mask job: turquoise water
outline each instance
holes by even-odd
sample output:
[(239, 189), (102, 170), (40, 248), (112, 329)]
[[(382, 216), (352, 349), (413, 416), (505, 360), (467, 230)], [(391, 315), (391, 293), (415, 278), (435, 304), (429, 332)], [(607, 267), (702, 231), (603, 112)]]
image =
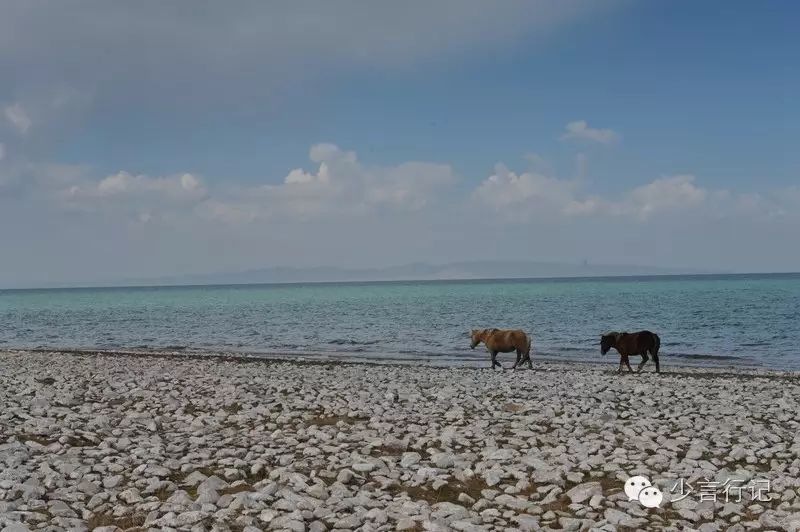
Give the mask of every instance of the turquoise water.
[(527, 280), (181, 287), (30, 290), (0, 290), (0, 348), (23, 347), (126, 348), (234, 351), (261, 353), (287, 353), (391, 359), (425, 359), (448, 363), (485, 361), (486, 353), (468, 348), (468, 330), (486, 327), (521, 328), (532, 333), (536, 356), (576, 360), (599, 360), (599, 335), (605, 331), (651, 329), (662, 337), (662, 363), (738, 364), (800, 369), (800, 275), (734, 276), (559, 280)]

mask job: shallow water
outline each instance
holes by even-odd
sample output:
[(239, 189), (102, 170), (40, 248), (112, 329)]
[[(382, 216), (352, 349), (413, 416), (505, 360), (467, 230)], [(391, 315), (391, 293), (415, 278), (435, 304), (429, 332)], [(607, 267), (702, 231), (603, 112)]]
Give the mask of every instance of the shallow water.
[(605, 331), (651, 329), (662, 336), (662, 363), (752, 365), (784, 369), (800, 369), (800, 275), (695, 276), (660, 278), (470, 281), (178, 287), (0, 290), (0, 348), (30, 347), (133, 348), (240, 351), (271, 353), (302, 352), (384, 359), (424, 359), (448, 363), (485, 359), (485, 351), (469, 349), (468, 329), (488, 327), (521, 328), (533, 334), (535, 355), (568, 360), (599, 360), (599, 335)]

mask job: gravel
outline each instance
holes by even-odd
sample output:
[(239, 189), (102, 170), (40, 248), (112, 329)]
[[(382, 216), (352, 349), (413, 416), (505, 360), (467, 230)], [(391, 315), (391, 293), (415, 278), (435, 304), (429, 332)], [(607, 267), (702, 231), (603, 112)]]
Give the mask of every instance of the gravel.
[[(493, 371), (486, 369), (309, 363), (228, 358), (9, 351), (0, 353), (0, 530), (298, 530), (609, 530), (800, 530), (800, 381), (797, 374), (748, 370), (706, 370), (666, 367), (664, 373), (619, 374), (609, 365), (538, 363), (533, 371)], [(624, 480), (633, 475), (646, 476), (665, 498), (659, 508), (647, 508), (624, 495)], [(761, 500), (753, 500), (750, 489), (740, 490), (741, 501), (722, 488), (731, 482), (764, 488)], [(669, 491), (680, 481), (690, 488), (684, 497)], [(702, 491), (715, 481), (714, 500)]]

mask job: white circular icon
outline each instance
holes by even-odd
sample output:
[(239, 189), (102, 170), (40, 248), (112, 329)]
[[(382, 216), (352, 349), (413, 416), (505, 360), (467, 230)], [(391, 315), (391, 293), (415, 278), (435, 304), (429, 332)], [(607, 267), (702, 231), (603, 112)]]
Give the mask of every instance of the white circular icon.
[(649, 508), (658, 508), (663, 500), (663, 494), (656, 486), (648, 486), (640, 491), (638, 499), (642, 506)]
[(635, 476), (628, 479), (625, 483), (624, 489), (625, 493), (628, 497), (629, 501), (634, 500), (638, 500), (639, 494), (644, 488), (651, 486), (651, 482), (644, 476)]

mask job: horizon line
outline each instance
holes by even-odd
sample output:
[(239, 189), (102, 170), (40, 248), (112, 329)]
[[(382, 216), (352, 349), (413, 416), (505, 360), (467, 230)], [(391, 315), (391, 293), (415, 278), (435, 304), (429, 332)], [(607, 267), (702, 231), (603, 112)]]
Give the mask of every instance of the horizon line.
[(781, 272), (695, 273), (617, 275), (575, 276), (494, 277), (471, 277), (442, 279), (436, 278), (409, 278), (366, 280), (277, 281), (271, 282), (239, 283), (203, 283), (141, 284), (56, 286), (0, 287), (0, 292), (27, 291), (88, 290), (115, 289), (119, 290), (132, 289), (185, 288), (220, 288), (274, 286), (337, 285), (358, 285), (420, 283), (430, 284), (435, 283), (452, 283), (467, 282), (478, 283), (527, 281), (532, 282), (606, 281), (667, 280), (711, 278), (725, 279), (755, 277), (785, 277), (800, 276), (800, 271), (785, 271)]

